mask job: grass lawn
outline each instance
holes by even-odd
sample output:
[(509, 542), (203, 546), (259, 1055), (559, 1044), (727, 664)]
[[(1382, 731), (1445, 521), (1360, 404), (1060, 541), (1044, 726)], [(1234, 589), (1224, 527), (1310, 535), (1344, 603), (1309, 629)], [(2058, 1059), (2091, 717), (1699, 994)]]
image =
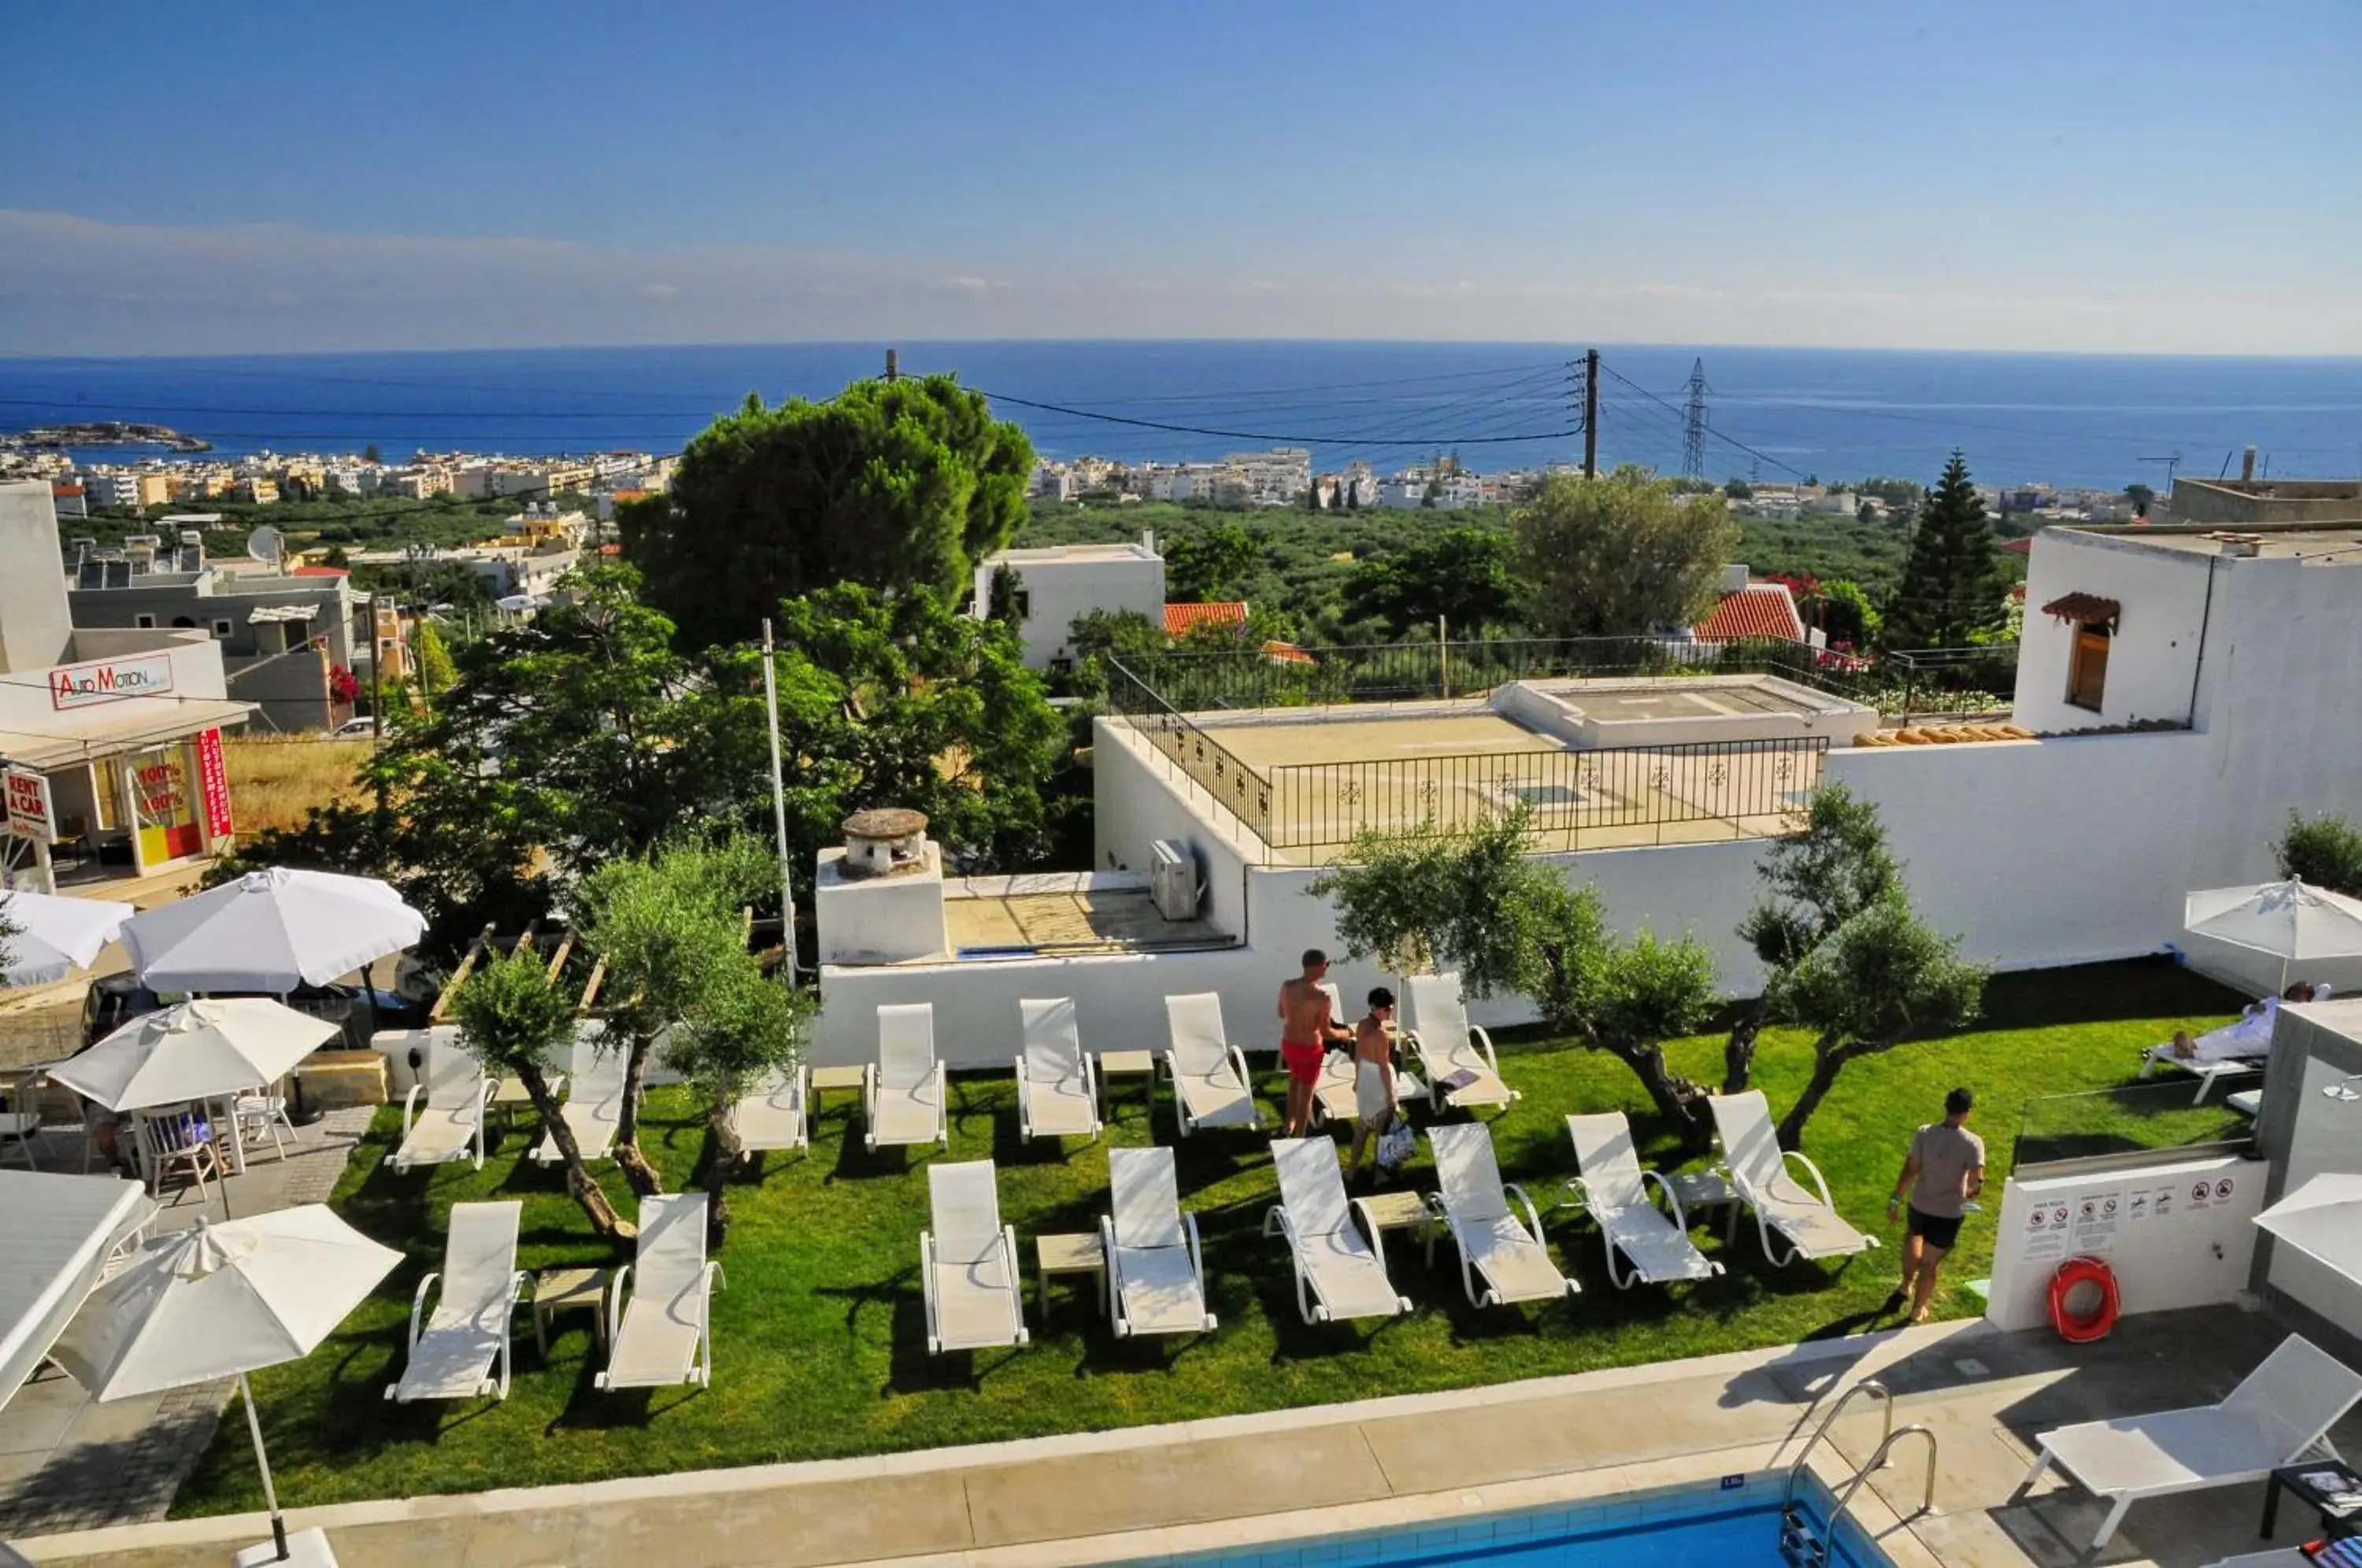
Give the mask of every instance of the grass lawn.
[[(1469, 1386), (1794, 1342), (1864, 1328), (1893, 1285), (1899, 1234), (1883, 1227), (1883, 1204), (1909, 1134), (1959, 1082), (1976, 1088), (1997, 1191), (2028, 1098), (2125, 1082), (2142, 1046), (2229, 1018), (2236, 999), (2170, 965), (2143, 962), (1997, 978), (1980, 1029), (1853, 1064), (1808, 1130), (1806, 1144), (1849, 1217), (1885, 1237), (1886, 1248), (1849, 1264), (1766, 1268), (1750, 1223), (1728, 1249), (1703, 1226), (1697, 1239), (1729, 1272), (1694, 1287), (1613, 1289), (1595, 1231), (1571, 1209), (1544, 1213), (1552, 1249), (1585, 1287), (1573, 1304), (1479, 1312), (1467, 1306), (1447, 1242), (1429, 1271), (1407, 1236), (1389, 1240), (1392, 1275), (1419, 1309), (1384, 1325), (1303, 1326), (1283, 1242), (1258, 1233), (1275, 1187), (1262, 1137), (1204, 1132), (1179, 1144), (1182, 1195), (1202, 1228), (1219, 1331), (1198, 1339), (1116, 1342), (1085, 1293), (1060, 1281), (1046, 1329), (1033, 1313), (1032, 1236), (1093, 1229), (1105, 1206), (1106, 1156), (1097, 1145), (1019, 1144), (1009, 1077), (955, 1079), (952, 1157), (998, 1160), (1003, 1217), (1019, 1231), (1034, 1342), (1026, 1350), (930, 1358), (924, 1353), (916, 1239), (927, 1218), (922, 1152), (863, 1153), (852, 1096), (830, 1101), (808, 1159), (776, 1157), (734, 1188), (711, 1390), (597, 1393), (588, 1317), (561, 1317), (545, 1364), (522, 1312), (515, 1384), (505, 1404), (396, 1407), (381, 1397), (397, 1366), (414, 1282), (439, 1263), (446, 1209), (455, 1200), (522, 1198), (524, 1267), (609, 1264), (555, 1176), (523, 1163), (524, 1132), (504, 1136), (488, 1167), (394, 1176), (378, 1164), (398, 1132), (398, 1110), (383, 1111), (332, 1200), (360, 1229), (409, 1253), (410, 1261), (311, 1358), (254, 1377), (281, 1496), (291, 1506), (849, 1455), (1124, 1426)], [(1573, 1171), (1560, 1116), (1573, 1110), (1626, 1109), (1650, 1140), (1639, 1088), (1614, 1059), (1539, 1039), (1505, 1047), (1504, 1072), (1526, 1098), (1492, 1124), (1505, 1171), (1548, 1207)], [(233, 1417), (178, 1499), (183, 1515), (259, 1507), (259, 1489), (242, 1423)], [(704, 1134), (684, 1090), (653, 1093), (646, 1146), (674, 1184), (688, 1179)], [(1761, 1043), (1758, 1080), (1782, 1108), (1805, 1080), (1810, 1042), (1773, 1031)], [(1992, 1215), (1969, 1225), (1948, 1276), (1955, 1286), (1990, 1272)], [(1109, 1138), (1147, 1143), (1152, 1127), (1137, 1081), (1127, 1080)], [(1676, 1062), (1703, 1079), (1718, 1073), (1720, 1038), (1680, 1042)], [(1948, 1316), (1979, 1311), (1975, 1297), (1955, 1287), (1939, 1304)], [(1153, 1112), (1156, 1135), (1174, 1142), (1168, 1090)], [(1429, 1185), (1423, 1148), (1412, 1184)]]

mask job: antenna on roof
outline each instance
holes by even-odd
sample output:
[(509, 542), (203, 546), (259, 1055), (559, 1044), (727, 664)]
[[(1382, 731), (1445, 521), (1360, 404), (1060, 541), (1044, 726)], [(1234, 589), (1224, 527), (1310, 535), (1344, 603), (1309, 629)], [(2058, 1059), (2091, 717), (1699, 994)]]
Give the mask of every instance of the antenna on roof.
[(283, 537), (278, 529), (267, 525), (257, 526), (248, 535), (245, 547), (248, 556), (273, 566), (280, 564), (283, 557)]

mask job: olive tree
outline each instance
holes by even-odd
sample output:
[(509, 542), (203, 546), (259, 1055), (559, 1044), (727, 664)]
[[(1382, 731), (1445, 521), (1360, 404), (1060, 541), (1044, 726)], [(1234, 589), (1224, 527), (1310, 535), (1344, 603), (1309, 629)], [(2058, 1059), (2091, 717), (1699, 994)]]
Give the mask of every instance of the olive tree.
[(454, 994), (450, 1007), (463, 1043), (491, 1074), (521, 1082), (563, 1163), (568, 1193), (580, 1204), (596, 1232), (610, 1240), (630, 1239), (635, 1229), (618, 1215), (590, 1172), (548, 1080), (546, 1065), (552, 1052), (573, 1039), (577, 1018), (571, 1001), (550, 977), (544, 960), (530, 951), (519, 951), (476, 968)]
[(1341, 939), (1352, 957), (1372, 957), (1399, 971), (1456, 967), (1468, 995), (1521, 992), (1533, 998), (1547, 1027), (1617, 1058), (1629, 1067), (1663, 1121), (1689, 1147), (1703, 1147), (1709, 1129), (1705, 1089), (1671, 1066), (1662, 1043), (1702, 1028), (1719, 1005), (1712, 953), (1691, 935), (1667, 941), (1643, 930), (1626, 939), (1612, 933), (1595, 887), (1571, 887), (1555, 869), (1525, 855), (1527, 814), (1521, 812), (1447, 834), (1429, 823), (1410, 835), (1363, 834), (1341, 864), (1310, 884), (1308, 893), (1335, 900)]
[(704, 1098), (710, 1137), (702, 1176), (709, 1200), (709, 1242), (718, 1248), (725, 1240), (728, 1223), (726, 1176), (744, 1153), (732, 1115), (735, 1104), (770, 1074), (791, 1069), (803, 1059), (811, 1005), (802, 996), (765, 974), (753, 955), (743, 953), (716, 967), (703, 990), (668, 1036), (667, 1060)]

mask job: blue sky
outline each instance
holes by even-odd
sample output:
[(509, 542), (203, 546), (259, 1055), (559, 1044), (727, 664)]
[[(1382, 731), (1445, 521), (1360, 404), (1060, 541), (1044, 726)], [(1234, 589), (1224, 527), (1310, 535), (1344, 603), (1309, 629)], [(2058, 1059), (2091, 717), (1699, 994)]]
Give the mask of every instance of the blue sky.
[(1027, 4), (120, 5), (16, 7), (9, 114), (0, 117), (0, 351), (142, 352), (910, 337), (1352, 337), (1781, 343), (2219, 352), (2362, 353), (2362, 6), (2346, 0), (2247, 4)]

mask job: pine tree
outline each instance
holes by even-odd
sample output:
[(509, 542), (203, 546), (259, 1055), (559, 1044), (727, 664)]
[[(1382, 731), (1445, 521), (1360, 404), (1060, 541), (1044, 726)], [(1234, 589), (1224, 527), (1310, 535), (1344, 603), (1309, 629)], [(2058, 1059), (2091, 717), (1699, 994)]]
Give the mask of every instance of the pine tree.
[(1971, 482), (1962, 452), (1956, 449), (1920, 513), (1899, 585), (1884, 618), (1884, 642), (1893, 648), (1966, 646), (2003, 625), (2006, 616), (2005, 579), (1983, 506)]

